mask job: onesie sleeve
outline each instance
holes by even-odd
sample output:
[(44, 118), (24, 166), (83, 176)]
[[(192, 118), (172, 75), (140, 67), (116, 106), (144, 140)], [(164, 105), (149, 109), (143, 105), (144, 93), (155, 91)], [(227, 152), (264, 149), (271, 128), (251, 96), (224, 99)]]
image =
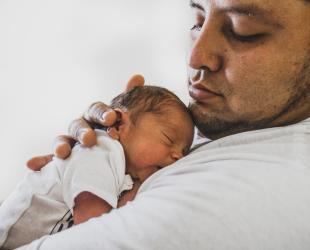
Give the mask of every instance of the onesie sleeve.
[(116, 208), (119, 194), (120, 194), (123, 184), (125, 175), (125, 163), (123, 151), (121, 146), (118, 141), (114, 141), (110, 138), (98, 138), (98, 145), (91, 148), (84, 148), (83, 146), (79, 146), (73, 151), (71, 156), (65, 163), (63, 167), (62, 191), (64, 200), (70, 209), (74, 206), (74, 199), (82, 192), (90, 192), (104, 200), (114, 208)]

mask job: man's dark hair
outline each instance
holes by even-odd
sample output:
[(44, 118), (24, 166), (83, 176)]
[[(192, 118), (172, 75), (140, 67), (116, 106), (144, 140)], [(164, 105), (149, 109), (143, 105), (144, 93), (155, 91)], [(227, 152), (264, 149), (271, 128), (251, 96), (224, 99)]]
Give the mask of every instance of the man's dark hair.
[(117, 108), (130, 111), (130, 119), (133, 124), (138, 120), (139, 116), (145, 113), (150, 113), (158, 115), (162, 115), (167, 114), (167, 112), (171, 106), (178, 108), (186, 113), (190, 116), (187, 108), (183, 102), (174, 94), (170, 91), (164, 88), (155, 86), (139, 86), (119, 95), (113, 99), (110, 106), (114, 109)]

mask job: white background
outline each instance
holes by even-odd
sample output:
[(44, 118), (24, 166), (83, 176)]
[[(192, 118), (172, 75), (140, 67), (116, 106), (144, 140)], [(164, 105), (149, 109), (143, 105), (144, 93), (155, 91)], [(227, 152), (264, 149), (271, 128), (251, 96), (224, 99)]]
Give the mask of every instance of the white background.
[(149, 83), (165, 86), (172, 90), (187, 103), (186, 80), (186, 37), (190, 26), (188, 0), (183, 0), (48, 0), (0, 0), (0, 142), (0, 201), (7, 196), (26, 172), (25, 162), (33, 156), (51, 153), (53, 139), (58, 135), (66, 133), (70, 121), (80, 116), (90, 103), (99, 100), (107, 102), (121, 90), (130, 76), (135, 73), (142, 73)]

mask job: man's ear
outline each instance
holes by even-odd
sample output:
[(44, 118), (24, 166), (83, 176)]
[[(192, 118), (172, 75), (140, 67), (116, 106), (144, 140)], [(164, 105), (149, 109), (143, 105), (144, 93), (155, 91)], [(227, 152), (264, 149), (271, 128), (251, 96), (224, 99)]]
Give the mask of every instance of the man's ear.
[(129, 126), (130, 123), (129, 116), (128, 112), (126, 112), (120, 109), (115, 109), (115, 110), (117, 113), (118, 119), (115, 125), (107, 129), (107, 132), (110, 137), (114, 139), (119, 140), (123, 132), (126, 131)]

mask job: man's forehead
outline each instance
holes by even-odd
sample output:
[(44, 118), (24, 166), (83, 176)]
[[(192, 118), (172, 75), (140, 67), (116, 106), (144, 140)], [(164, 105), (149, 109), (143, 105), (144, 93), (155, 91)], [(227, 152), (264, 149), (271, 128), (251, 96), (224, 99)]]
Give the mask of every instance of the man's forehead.
[(263, 20), (279, 23), (281, 19), (288, 19), (284, 22), (293, 21), (289, 19), (301, 11), (305, 10), (305, 6), (310, 8), (310, 0), (281, 0), (281, 3), (277, 0), (190, 0), (190, 6), (195, 9), (198, 9), (204, 12), (225, 13), (227, 12), (242, 15), (246, 15), (262, 19)]
[[(190, 4), (191, 6), (200, 7), (215, 7), (221, 9), (236, 7), (238, 6), (243, 7), (247, 7), (253, 10), (257, 11), (261, 11), (268, 10), (273, 4), (274, 3), (279, 3), (278, 0), (190, 0)], [(282, 4), (288, 0), (281, 0), (281, 4)]]
[(296, 4), (297, 2), (310, 3), (310, 0), (280, 0), (282, 1), (276, 0), (189, 0), (191, 6), (192, 6), (196, 4), (199, 6), (205, 6), (212, 5), (217, 7), (222, 8), (233, 6), (252, 6), (253, 9), (257, 8), (255, 9), (269, 10), (273, 8), (278, 8), (285, 5)]
[(190, 0), (190, 6), (195, 9), (198, 9), (204, 12), (227, 13), (234, 13), (234, 14), (251, 16), (278, 26), (280, 26), (281, 20), (285, 23), (293, 21), (292, 18), (294, 16), (300, 16), (299, 14), (305, 10), (309, 13), (310, 5), (310, 0), (281, 0), (281, 3), (277, 0)]
[[(278, 14), (276, 10), (275, 5), (270, 2), (275, 0), (268, 0), (268, 4), (266, 0), (233, 0), (235, 1), (229, 0), (190, 0), (190, 6), (195, 9), (198, 9), (204, 12), (209, 12), (211, 11), (217, 13), (225, 13), (241, 15), (254, 18), (264, 23), (279, 27), (281, 26), (277, 19)], [(283, 0), (281, 1), (287, 1)]]

